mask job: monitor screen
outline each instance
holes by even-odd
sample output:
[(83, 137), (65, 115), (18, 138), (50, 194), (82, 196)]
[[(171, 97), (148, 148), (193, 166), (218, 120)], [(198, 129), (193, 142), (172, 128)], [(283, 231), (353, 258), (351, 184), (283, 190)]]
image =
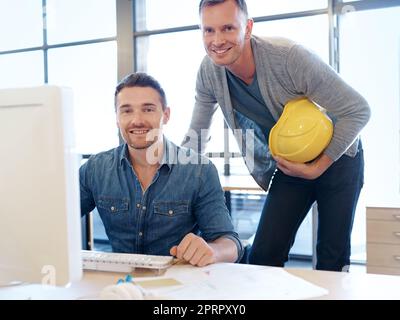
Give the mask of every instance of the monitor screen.
[(0, 89), (0, 220), (0, 284), (17, 281), (63, 286), (82, 277), (81, 257), (81, 238), (79, 188), (79, 158), (75, 150), (72, 93), (70, 89), (44, 85), (39, 87), (8, 89)]

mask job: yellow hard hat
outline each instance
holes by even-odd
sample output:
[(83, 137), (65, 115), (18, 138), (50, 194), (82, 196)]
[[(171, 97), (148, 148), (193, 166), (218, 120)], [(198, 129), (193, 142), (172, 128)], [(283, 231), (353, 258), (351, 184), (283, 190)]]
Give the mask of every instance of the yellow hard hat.
[(322, 153), (329, 143), (333, 134), (333, 125), (331, 119), (315, 104), (306, 98), (300, 98), (288, 102), (285, 106), (282, 114), (275, 126), (271, 129), (269, 137), (269, 145), (272, 155), (281, 157), (294, 162), (304, 163), (312, 160)]

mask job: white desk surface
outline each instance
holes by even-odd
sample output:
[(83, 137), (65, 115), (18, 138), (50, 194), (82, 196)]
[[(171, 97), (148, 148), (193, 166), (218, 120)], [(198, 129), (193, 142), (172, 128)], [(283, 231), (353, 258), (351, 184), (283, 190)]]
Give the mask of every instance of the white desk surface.
[(325, 299), (353, 300), (357, 299), (368, 300), (378, 300), (382, 299), (389, 300), (400, 300), (400, 276), (383, 275), (362, 273), (353, 273), (321, 271), (301, 269), (285, 269), (292, 274), (312, 283), (318, 286), (323, 287), (329, 290), (329, 295), (320, 298)]
[[(400, 300), (400, 276), (381, 275), (357, 273), (347, 273), (320, 271), (305, 269), (284, 269), (291, 274), (329, 291), (329, 294), (316, 298), (319, 299), (342, 299), (346, 300), (359, 299), (393, 299)], [(67, 289), (62, 288), (58, 291), (44, 289), (39, 285), (22, 286), (22, 285), (4, 288), (0, 288), (0, 299), (65, 299), (96, 299), (100, 291), (106, 286), (117, 283), (118, 279), (123, 278), (126, 274), (119, 273), (90, 271), (85, 271), (81, 281), (73, 284)], [(187, 269), (196, 267), (176, 265), (171, 267), (168, 272), (177, 273), (182, 268)], [(262, 267), (267, 269), (272, 267)]]
[(255, 181), (250, 175), (234, 175), (228, 176), (220, 175), (219, 177), (221, 185), (225, 192), (226, 191), (231, 191), (235, 190), (244, 191), (263, 191), (263, 190)]

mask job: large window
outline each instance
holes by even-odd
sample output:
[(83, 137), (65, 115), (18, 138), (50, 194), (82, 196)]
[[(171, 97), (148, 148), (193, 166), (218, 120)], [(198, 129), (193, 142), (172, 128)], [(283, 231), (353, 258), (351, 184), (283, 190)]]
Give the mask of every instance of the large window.
[(13, 0), (0, 0), (0, 31), (0, 52), (2, 51), (41, 46), (43, 41), (42, 36), (43, 25), (42, 20), (42, 1), (22, 0), (17, 1)]
[(285, 0), (261, 1), (257, 0), (247, 0), (249, 15), (256, 18), (262, 16), (268, 16), (281, 14), (301, 12), (312, 11), (310, 10), (326, 9), (328, 6), (328, 0), (303, 0), (301, 1)]
[(49, 44), (63, 43), (92, 40), (116, 36), (116, 2), (111, 0), (50, 0), (46, 0), (47, 28), (47, 38)]
[[(45, 84), (58, 85), (72, 88), (74, 96), (76, 150), (83, 154), (95, 153), (117, 146), (119, 142), (115, 119), (113, 96), (117, 80), (116, 1), (108, 0), (0, 0), (0, 71), (0, 88), (41, 85)], [(101, 233), (102, 228), (98, 227), (95, 231)]]
[(76, 110), (75, 114), (76, 134), (78, 138), (78, 151), (84, 154), (95, 153), (109, 149), (118, 145), (118, 131), (116, 127), (115, 114), (113, 104), (114, 88), (117, 82), (116, 75), (117, 66), (116, 55), (116, 41), (108, 41), (99, 43), (56, 48), (48, 51), (49, 83), (65, 86), (73, 88)]
[(199, 2), (198, 0), (171, 0), (167, 1), (163, 0), (135, 0), (136, 17), (135, 18), (137, 31), (152, 30), (164, 29), (173, 27), (177, 27), (198, 24), (197, 20), (198, 16), (196, 8)]
[(0, 55), (0, 71), (1, 69), (0, 84), (0, 88), (19, 87), (35, 85), (40, 85), (44, 83), (44, 75), (43, 52), (39, 50), (32, 51), (6, 54)]
[(340, 23), (340, 74), (367, 99), (371, 106), (372, 116), (369, 123), (362, 132), (362, 139), (365, 156), (365, 184), (362, 192), (357, 210), (352, 241), (354, 257), (361, 260), (365, 259), (365, 206), (398, 206), (400, 202), (400, 19), (400, 7), (361, 11), (350, 11), (342, 16)]
[(0, 0), (0, 62), (0, 88), (41, 85), (45, 83), (69, 87), (73, 89), (74, 97), (77, 149), (82, 154), (98, 152), (119, 145), (113, 105), (113, 89), (117, 82), (116, 5), (116, 1), (104, 0), (87, 0), (83, 1), (73, 0)]
[(276, 20), (256, 23), (253, 29), (253, 33), (257, 35), (268, 36), (277, 36), (289, 38), (298, 42), (317, 53), (326, 63), (329, 63), (329, 23), (327, 14), (321, 14), (312, 16)]

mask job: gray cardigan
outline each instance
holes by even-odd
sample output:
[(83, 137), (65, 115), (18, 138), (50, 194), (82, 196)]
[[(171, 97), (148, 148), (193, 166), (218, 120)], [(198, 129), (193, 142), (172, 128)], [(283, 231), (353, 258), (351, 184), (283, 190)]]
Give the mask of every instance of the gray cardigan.
[[(357, 152), (359, 134), (370, 118), (370, 109), (365, 99), (345, 82), (341, 78), (335, 71), (315, 54), (304, 47), (290, 40), (282, 38), (264, 38), (252, 36), (251, 43), (256, 66), (258, 82), (262, 96), (273, 117), (277, 121), (282, 113), (284, 105), (290, 100), (303, 96), (307, 97), (326, 109), (328, 114), (334, 120), (334, 133), (331, 141), (324, 153), (336, 162), (343, 154), (354, 157)], [(233, 110), (226, 76), (225, 67), (215, 65), (207, 55), (202, 62), (197, 76), (195, 105), (190, 126), (200, 137), (200, 129), (210, 129), (212, 116), (219, 104), (230, 129), (238, 129)], [(196, 139), (192, 139), (184, 145), (195, 148)], [(200, 149), (203, 153), (207, 139), (202, 139), (200, 143)], [(265, 190), (269, 181), (261, 181), (254, 177)], [(257, 167), (257, 158), (254, 163)], [(191, 136), (190, 131), (187, 136)]]

